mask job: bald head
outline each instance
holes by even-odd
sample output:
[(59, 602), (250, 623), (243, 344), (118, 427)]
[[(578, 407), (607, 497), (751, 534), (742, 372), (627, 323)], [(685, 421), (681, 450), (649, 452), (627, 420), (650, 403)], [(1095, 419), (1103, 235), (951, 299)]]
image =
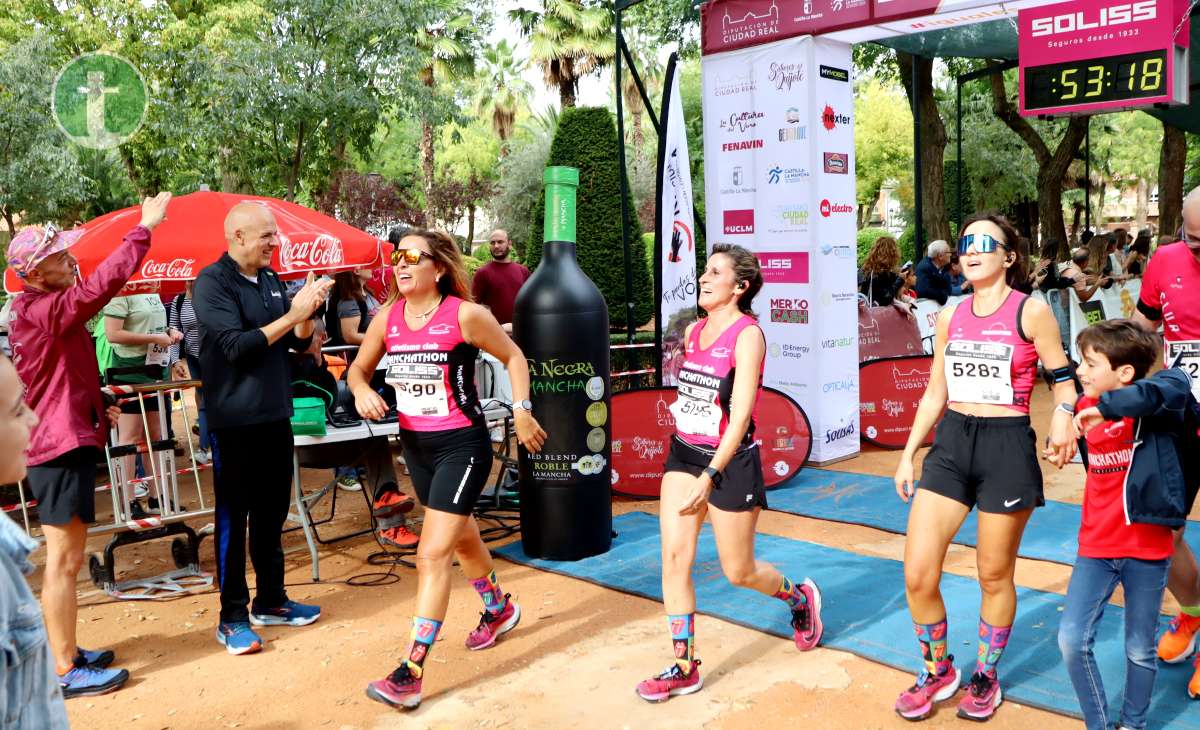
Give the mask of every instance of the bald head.
[(249, 275), (257, 275), (258, 270), (269, 266), (275, 249), (279, 244), (278, 228), (273, 214), (265, 205), (247, 201), (235, 205), (228, 213), (224, 223), (224, 233), (230, 255), (238, 264), (243, 273)]
[(511, 247), (511, 243), (506, 231), (502, 229), (495, 229), (490, 236), (490, 248), (494, 260), (499, 261), (503, 261), (507, 260)]

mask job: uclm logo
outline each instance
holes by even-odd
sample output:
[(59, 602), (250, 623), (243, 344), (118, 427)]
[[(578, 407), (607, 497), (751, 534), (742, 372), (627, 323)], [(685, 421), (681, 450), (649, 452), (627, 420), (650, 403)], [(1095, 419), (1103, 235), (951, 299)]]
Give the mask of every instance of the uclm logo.
[(1147, 21), (1155, 19), (1157, 11), (1157, 0), (1145, 0), (1129, 4), (1121, 4), (1100, 8), (1097, 15), (1092, 16), (1086, 11), (1081, 11), (1032, 20), (1031, 37), (1038, 37), (1096, 29)]
[(740, 210), (727, 210), (723, 212), (724, 234), (754, 234), (754, 213), (753, 209), (742, 209)]

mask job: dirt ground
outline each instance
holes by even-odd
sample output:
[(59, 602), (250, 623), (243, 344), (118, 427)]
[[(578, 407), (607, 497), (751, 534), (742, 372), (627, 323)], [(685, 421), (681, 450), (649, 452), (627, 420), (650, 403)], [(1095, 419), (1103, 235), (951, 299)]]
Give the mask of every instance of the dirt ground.
[[(103, 697), (72, 699), (67, 706), (73, 725), (88, 728), (561, 728), (732, 728), (784, 726), (803, 720), (818, 728), (908, 727), (891, 709), (896, 695), (912, 681), (912, 676), (846, 653), (822, 648), (800, 656), (788, 641), (701, 615), (697, 617), (697, 649), (704, 662), (706, 686), (701, 693), (653, 706), (634, 696), (634, 683), (666, 667), (672, 659), (660, 604), (564, 577), (498, 560), (501, 585), (519, 601), (525, 614), (520, 627), (489, 651), (469, 653), (462, 642), (478, 620), (479, 600), (466, 581), (455, 582), (445, 629), (427, 664), (423, 706), (408, 715), (366, 699), (365, 685), (392, 670), (405, 648), (416, 583), (415, 570), (396, 567), (396, 584), (355, 588), (344, 580), (380, 569), (366, 564), (365, 557), (380, 547), (367, 535), (321, 548), (321, 583), (312, 584), (307, 550), (287, 554), (289, 593), (294, 599), (322, 605), (322, 619), (311, 627), (259, 629), (267, 643), (263, 653), (229, 657), (213, 638), (219, 603), (214, 591), (163, 602), (118, 602), (94, 588), (85, 572), (80, 576), (79, 642), (86, 647), (111, 647), (133, 677), (123, 690)], [(904, 537), (871, 529), (767, 512), (760, 517), (759, 531), (891, 559), (901, 558)], [(168, 540), (160, 540), (118, 550), (119, 578), (159, 573), (172, 567)], [(992, 727), (1048, 730), (1080, 726), (1076, 720), (1007, 702), (991, 723)], [(1066, 566), (1021, 559), (1017, 571), (1018, 584), (1063, 593), (1070, 573)], [(1083, 491), (1083, 469), (1073, 464), (1059, 473), (1044, 464), (1048, 498), (1078, 503)], [(890, 476), (899, 454), (865, 447), (861, 456), (835, 465), (836, 469)], [(367, 524), (364, 502), (358, 494), (341, 493), (337, 520), (321, 528), (327, 534)], [(974, 575), (974, 550), (953, 546), (946, 570), (966, 576)], [(1046, 389), (1037, 389), (1033, 421), (1044, 436), (1051, 405)], [(934, 728), (960, 724), (952, 703), (937, 711), (926, 724)], [(618, 501), (613, 512), (657, 511), (657, 502)], [(329, 477), (329, 472), (304, 471), (304, 484), (311, 490)], [(202, 548), (203, 568), (213, 570), (211, 539)], [(285, 535), (285, 548), (302, 547), (301, 533)], [(93, 538), (88, 548), (101, 550), (107, 538)]]

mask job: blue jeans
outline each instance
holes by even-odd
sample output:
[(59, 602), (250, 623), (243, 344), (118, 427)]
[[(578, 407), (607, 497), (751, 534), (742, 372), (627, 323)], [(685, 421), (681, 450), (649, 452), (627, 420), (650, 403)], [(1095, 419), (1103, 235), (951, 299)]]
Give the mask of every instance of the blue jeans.
[(1145, 560), (1130, 558), (1100, 559), (1077, 556), (1067, 592), (1059, 633), (1059, 645), (1088, 730), (1104, 730), (1111, 726), (1109, 710), (1101, 676), (1095, 661), (1093, 648), (1097, 627), (1109, 600), (1118, 582), (1123, 586), (1125, 599), (1125, 628), (1126, 680), (1120, 725), (1137, 730), (1145, 728), (1147, 711), (1157, 671), (1156, 634), (1162, 597), (1166, 584), (1169, 559)]

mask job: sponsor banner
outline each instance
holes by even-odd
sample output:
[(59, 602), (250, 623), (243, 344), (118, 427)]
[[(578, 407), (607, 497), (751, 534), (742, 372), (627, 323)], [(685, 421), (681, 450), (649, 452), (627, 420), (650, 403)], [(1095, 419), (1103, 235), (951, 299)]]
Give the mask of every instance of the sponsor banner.
[(871, 10), (869, 0), (727, 0), (723, 2), (712, 2), (701, 5), (702, 51), (706, 54), (737, 49), (803, 35), (814, 35), (836, 29), (869, 23)]
[[(1176, 0), (1074, 0), (1066, 3), (1023, 9), (1018, 14), (1018, 51), (1022, 67), (1059, 63), (1162, 49), (1167, 47), (1175, 37), (1176, 28), (1182, 22), (1182, 38), (1186, 40), (1188, 29), (1187, 2), (1180, 3)], [(1096, 44), (1104, 44), (1100, 50)]]
[(754, 233), (755, 229), (755, 218), (753, 209), (739, 209), (735, 210), (725, 210), (723, 213), (723, 233), (727, 235), (750, 235)]
[[(932, 355), (918, 355), (875, 360), (861, 364), (859, 372), (860, 394), (859, 411), (863, 439), (883, 448), (900, 449), (906, 445), (917, 408), (928, 384), (933, 361)], [(922, 445), (931, 445), (934, 432), (932, 428)]]
[(755, 253), (760, 263), (764, 283), (787, 284), (809, 284), (809, 254), (805, 252), (760, 252)]
[[(612, 395), (612, 468), (613, 490), (623, 494), (644, 497), (659, 497), (664, 465), (676, 424), (669, 407), (676, 397), (675, 388), (651, 388), (625, 391)], [(812, 433), (807, 416), (798, 404), (784, 393), (771, 388), (763, 388), (754, 412), (756, 442), (759, 447), (766, 487), (770, 489), (788, 480), (798, 472), (808, 457), (813, 443)]]
[(1073, 288), (1069, 290), (1070, 344), (1072, 358), (1077, 362), (1082, 360), (1075, 344), (1079, 333), (1088, 326), (1102, 320), (1129, 318), (1136, 312), (1136, 305), (1140, 296), (1141, 279), (1132, 279), (1122, 284), (1115, 284), (1108, 289), (1098, 289), (1088, 302), (1080, 302)]
[(827, 174), (846, 175), (850, 172), (849, 154), (841, 152), (823, 152), (823, 172)]

